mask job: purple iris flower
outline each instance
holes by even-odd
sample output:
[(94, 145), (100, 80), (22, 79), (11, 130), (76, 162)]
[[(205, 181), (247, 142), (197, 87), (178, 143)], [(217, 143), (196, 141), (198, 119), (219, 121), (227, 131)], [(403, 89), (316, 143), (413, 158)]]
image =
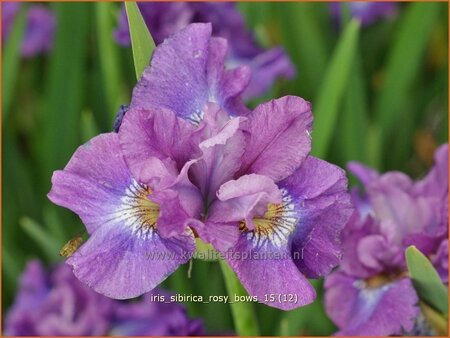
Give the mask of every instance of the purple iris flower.
[[(295, 76), (295, 68), (282, 48), (276, 47), (266, 51), (258, 45), (253, 35), (247, 28), (244, 19), (237, 9), (235, 3), (219, 2), (190, 2), (186, 3), (180, 2), (165, 3), (159, 2), (144, 2), (138, 4), (148, 28), (157, 44), (161, 43), (166, 38), (191, 23), (198, 22), (204, 23), (211, 22), (213, 29), (213, 35), (227, 39), (230, 45), (226, 60), (227, 66), (231, 68), (244, 64), (250, 66), (252, 73), (249, 85), (243, 94), (245, 99), (259, 96), (267, 91), (277, 78), (291, 78)], [(129, 28), (125, 11), (123, 8), (119, 15), (118, 26), (114, 33), (117, 42), (122, 45), (129, 46), (130, 42)]]
[(16, 2), (2, 2), (2, 41), (5, 41), (9, 35), (16, 16), (20, 8), (20, 3)]
[[(117, 336), (201, 336), (205, 335), (204, 327), (202, 319), (190, 319), (187, 314), (185, 307), (180, 304), (174, 302), (170, 302), (170, 293), (159, 290), (155, 290), (150, 293), (144, 295), (140, 301), (130, 303), (116, 302), (115, 312), (111, 322), (110, 331), (110, 335)], [(164, 297), (164, 303), (160, 300)], [(159, 301), (154, 300), (158, 297)]]
[(178, 116), (197, 124), (203, 119), (204, 111), (207, 102), (215, 102), (230, 115), (245, 115), (249, 111), (242, 101), (241, 96), (248, 84), (250, 77), (250, 69), (246, 66), (242, 66), (229, 70), (224, 67), (225, 58), (228, 48), (228, 41), (222, 38), (211, 37), (211, 24), (192, 24), (163, 42), (154, 52), (151, 62), (152, 67), (147, 67), (133, 92), (130, 108), (140, 108), (149, 109), (154, 106), (167, 108), (175, 112)]
[[(361, 1), (356, 2), (349, 2), (344, 4), (348, 4), (351, 16), (360, 20), (363, 26), (367, 26), (381, 19), (390, 17), (394, 16), (397, 10), (397, 4), (393, 2), (379, 2)], [(340, 20), (342, 15), (342, 6), (344, 3), (334, 2), (329, 4), (331, 11), (332, 15), (335, 19)]]
[[(207, 210), (205, 220), (192, 225), (201, 238), (212, 244), (227, 260), (250, 295), (256, 296), (259, 301), (281, 309), (287, 310), (311, 303), (315, 298), (315, 291), (306, 278), (318, 278), (327, 274), (338, 264), (340, 257), (340, 231), (350, 216), (353, 209), (346, 191), (347, 181), (344, 172), (338, 167), (308, 155), (311, 146), (310, 135), (312, 117), (310, 104), (300, 98), (288, 96), (259, 106), (245, 118), (235, 118), (225, 123), (218, 137), (204, 141), (201, 147), (204, 151), (203, 159), (194, 165), (192, 169), (194, 183), (201, 187), (203, 182), (199, 178), (208, 179), (210, 192), (206, 194)], [(283, 301), (283, 295), (297, 295), (295, 302)], [(225, 163), (215, 167), (218, 157)], [(270, 299), (267, 295), (275, 294), (276, 300)], [(239, 123), (239, 128), (232, 126)]]
[[(56, 23), (54, 15), (50, 10), (43, 6), (39, 5), (33, 5), (28, 8), (27, 14), (26, 25), (21, 47), (21, 56), (28, 58), (40, 54), (49, 52), (52, 48)], [(6, 41), (10, 34), (11, 29), (20, 8), (20, 3), (14, 2), (4, 2), (2, 5), (2, 40)]]
[(93, 291), (75, 278), (70, 268), (66, 265), (58, 265), (47, 273), (39, 261), (30, 261), (20, 279), (19, 290), (13, 305), (6, 315), (5, 324), (5, 334), (15, 336), (58, 336), (125, 335), (153, 336), (174, 335), (188, 336), (204, 334), (202, 321), (198, 319), (194, 320), (189, 319), (183, 306), (176, 303), (170, 303), (154, 302), (155, 295), (169, 295), (162, 291), (155, 292), (133, 302), (118, 301), (108, 298)]
[(430, 258), (445, 282), (447, 282), (448, 266), (448, 221), (447, 214), (448, 192), (448, 145), (443, 145), (435, 153), (435, 165), (424, 179), (414, 183), (409, 177), (399, 172), (389, 172), (382, 175), (371, 169), (356, 163), (350, 163), (349, 168), (363, 183), (365, 190), (364, 196), (357, 190), (353, 190), (353, 200), (357, 209), (343, 232), (343, 246), (344, 254), (339, 270), (328, 276), (325, 283), (326, 292), (325, 297), (327, 313), (339, 328), (339, 335), (396, 335), (412, 332), (420, 317), (419, 300), (410, 280), (407, 276), (404, 252), (408, 246), (415, 245)]
[[(178, 119), (169, 111), (161, 109), (142, 111), (135, 115), (129, 112), (127, 116), (144, 119), (147, 124), (127, 136), (152, 135), (151, 144), (144, 144), (142, 149), (130, 147), (126, 137), (121, 144), (118, 134), (112, 133), (99, 135), (78, 149), (64, 170), (55, 172), (52, 178), (53, 187), (48, 196), (55, 203), (70, 209), (79, 215), (91, 236), (88, 241), (67, 260), (77, 277), (98, 292), (114, 298), (133, 298), (153, 289), (182, 264), (187, 262), (195, 249), (194, 233), (185, 225), (189, 218), (198, 216), (200, 212), (201, 198), (187, 178), (187, 172), (191, 164), (184, 161), (190, 150), (189, 129), (194, 127), (184, 120)], [(152, 251), (168, 257), (151, 257)], [(172, 148), (174, 140), (181, 143), (179, 147)], [(166, 133), (162, 133), (168, 125), (173, 128)], [(127, 122), (120, 128), (127, 130)]]
[(181, 264), (187, 262), (194, 250), (194, 234), (223, 254), (250, 294), (257, 297), (259, 301), (283, 309), (290, 309), (310, 303), (315, 299), (315, 290), (306, 279), (325, 276), (338, 264), (340, 256), (340, 232), (353, 212), (344, 171), (336, 166), (310, 156), (312, 119), (311, 105), (301, 98), (289, 96), (260, 105), (252, 113), (241, 103), (240, 96), (248, 81), (246, 67), (226, 71), (224, 65), (227, 43), (223, 38), (211, 37), (211, 24), (190, 24), (156, 48), (150, 64), (137, 84), (128, 110), (117, 124), (118, 132), (98, 136), (78, 149), (64, 170), (55, 172), (49, 197), (55, 203), (69, 208), (80, 215), (92, 237), (67, 260), (78, 278), (99, 292), (114, 298), (129, 298), (151, 290)]

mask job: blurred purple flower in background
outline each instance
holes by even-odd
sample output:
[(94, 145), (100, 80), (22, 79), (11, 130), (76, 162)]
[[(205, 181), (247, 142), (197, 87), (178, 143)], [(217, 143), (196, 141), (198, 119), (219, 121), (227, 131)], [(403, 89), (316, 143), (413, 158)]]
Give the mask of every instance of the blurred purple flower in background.
[(20, 281), (19, 290), (13, 305), (7, 314), (4, 325), (4, 331), (6, 335), (19, 336), (77, 336), (120, 335), (159, 336), (174, 335), (183, 336), (204, 335), (202, 320), (192, 320), (188, 318), (185, 308), (177, 303), (168, 303), (152, 302), (152, 294), (167, 294), (160, 291), (145, 295), (140, 299), (130, 302), (113, 300), (95, 292), (76, 279), (69, 266), (64, 264), (56, 266), (52, 271), (46, 272), (39, 261), (30, 261), (22, 275)]
[(339, 270), (328, 276), (325, 283), (325, 300), (328, 314), (340, 329), (339, 334), (346, 335), (396, 335), (410, 332), (414, 328), (420, 313), (419, 300), (410, 280), (405, 273), (407, 269), (403, 251), (412, 244), (429, 257), (442, 277), (443, 282), (447, 282), (448, 268), (448, 218), (447, 214), (448, 192), (448, 144), (440, 147), (435, 154), (435, 164), (426, 177), (417, 182), (412, 182), (408, 176), (399, 172), (389, 172), (381, 175), (373, 170), (356, 163), (349, 163), (349, 169), (360, 179), (366, 191), (362, 195), (356, 188), (353, 192), (353, 201), (357, 209), (343, 232), (344, 255)]
[[(228, 40), (229, 50), (226, 60), (227, 68), (234, 68), (239, 65), (248, 65), (252, 71), (251, 80), (243, 95), (245, 99), (252, 98), (265, 93), (272, 85), (277, 78), (292, 78), (295, 74), (295, 69), (286, 53), (278, 46), (267, 51), (259, 46), (250, 30), (246, 26), (244, 19), (236, 7), (236, 3), (218, 2), (190, 2), (186, 3), (180, 2), (147, 2), (138, 4), (144, 19), (156, 43), (160, 44), (163, 40), (190, 23), (200, 22), (204, 23), (211, 22), (213, 29), (213, 36), (222, 37)], [(130, 45), (129, 29), (125, 11), (123, 8), (119, 15), (118, 26), (114, 33), (117, 42), (125, 46)]]
[(20, 8), (20, 3), (16, 2), (2, 2), (2, 41), (5, 41), (9, 35), (16, 16)]
[[(56, 20), (52, 11), (41, 5), (31, 5), (27, 10), (26, 26), (21, 46), (21, 56), (28, 58), (39, 54), (43, 54), (48, 52), (52, 49), (56, 23)], [(12, 27), (18, 14), (21, 4), (16, 2), (2, 2), (2, 42), (7, 41)]]
[(360, 1), (356, 2), (334, 2), (329, 4), (331, 11), (333, 17), (338, 21), (340, 21), (342, 17), (342, 7), (344, 4), (348, 4), (351, 17), (355, 18), (360, 20), (363, 26), (367, 26), (381, 19), (388, 18), (394, 16), (396, 12), (397, 8), (397, 4), (394, 2), (379, 2)]

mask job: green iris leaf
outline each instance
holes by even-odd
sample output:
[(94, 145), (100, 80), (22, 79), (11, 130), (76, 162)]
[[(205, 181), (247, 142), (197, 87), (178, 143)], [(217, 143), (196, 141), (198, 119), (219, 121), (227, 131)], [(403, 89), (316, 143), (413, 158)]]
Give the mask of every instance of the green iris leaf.
[(448, 290), (442, 282), (437, 272), (429, 260), (414, 246), (411, 246), (406, 249), (405, 254), (408, 268), (415, 288), (420, 298), (426, 303), (441, 313), (446, 317), (448, 317)]
[(125, 2), (125, 6), (129, 25), (135, 70), (137, 79), (139, 79), (145, 68), (149, 63), (153, 51), (155, 47), (155, 44), (150, 33), (147, 28), (137, 5), (135, 2)]

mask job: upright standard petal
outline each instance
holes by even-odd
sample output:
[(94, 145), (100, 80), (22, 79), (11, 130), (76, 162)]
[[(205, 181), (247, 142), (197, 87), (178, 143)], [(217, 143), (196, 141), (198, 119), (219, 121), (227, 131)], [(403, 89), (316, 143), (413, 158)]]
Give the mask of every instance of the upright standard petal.
[(167, 166), (170, 167), (169, 162), (175, 162), (176, 168), (179, 172), (186, 162), (191, 159), (196, 157), (197, 145), (192, 142), (192, 135), (196, 128), (186, 121), (176, 116), (174, 112), (164, 108), (153, 108), (148, 109), (130, 108), (123, 118), (118, 135), (119, 135), (120, 145), (129, 167), (134, 176), (139, 180), (145, 173), (147, 162), (151, 157), (155, 157), (160, 160), (166, 161)]
[(267, 177), (261, 175), (252, 174), (243, 176), (236, 180), (229, 181), (222, 185), (217, 193), (218, 201), (212, 207), (210, 220), (216, 220), (215, 215), (222, 215), (221, 221), (234, 222), (242, 220), (246, 222), (249, 229), (254, 229), (253, 218), (259, 216), (263, 216), (267, 209), (269, 203), (276, 204), (281, 203), (281, 192), (273, 181)]
[(200, 124), (195, 134), (196, 139), (202, 154), (198, 161), (192, 167), (191, 173), (193, 181), (203, 194), (204, 201), (206, 209), (216, 197), (216, 193), (220, 186), (227, 181), (232, 179), (237, 170), (240, 168), (241, 160), (245, 147), (245, 139), (243, 131), (239, 129), (244, 118), (239, 117), (230, 119), (226, 112), (222, 110), (216, 104), (208, 103), (204, 119)]
[(66, 207), (77, 213), (85, 224), (91, 236), (67, 261), (73, 268), (74, 273), (79, 279), (98, 292), (113, 298), (132, 298), (151, 290), (163, 280), (181, 264), (187, 262), (195, 248), (194, 236), (190, 230), (185, 229), (177, 235), (166, 239), (161, 238), (159, 228), (165, 225), (158, 223), (159, 215), (166, 212), (173, 213), (177, 223), (183, 222), (178, 215), (185, 216), (181, 208), (172, 208), (172, 205), (160, 205), (152, 199), (153, 191), (149, 186), (136, 180), (131, 173), (120, 150), (119, 137), (115, 132), (98, 136), (77, 150), (69, 163), (63, 171), (56, 172), (53, 177), (53, 186), (48, 197), (55, 203)]
[[(223, 72), (223, 64), (216, 62), (222, 58), (223, 51), (212, 49), (210, 45), (211, 41), (211, 25), (197, 23), (188, 26), (167, 39), (155, 49), (151, 62), (151, 67), (147, 67), (133, 92), (131, 108), (144, 108), (148, 109), (155, 106), (171, 109), (179, 116), (196, 124), (202, 120), (206, 103), (210, 101), (219, 103), (225, 109), (229, 100), (233, 101), (230, 107), (236, 107), (235, 97), (230, 97), (225, 87), (217, 88), (221, 84), (232, 83), (227, 80), (220, 78), (213, 80), (209, 74), (214, 68), (214, 73), (221, 78), (233, 74), (234, 86), (239, 86), (232, 91), (239, 93), (244, 89), (248, 81), (248, 76), (244, 76), (240, 73)], [(243, 114), (247, 112), (228, 111), (229, 115)], [(225, 98), (219, 97), (221, 93), (225, 93)], [(219, 52), (219, 56), (213, 55)]]
[(310, 103), (298, 97), (291, 96), (287, 96), (280, 99), (275, 100), (259, 105), (249, 116), (243, 128), (248, 131), (249, 135), (245, 152), (243, 157), (243, 161), (239, 174), (252, 173), (268, 176), (276, 182), (289, 176), (300, 166), (302, 162), (309, 153), (311, 149), (311, 141), (310, 134), (313, 120)]

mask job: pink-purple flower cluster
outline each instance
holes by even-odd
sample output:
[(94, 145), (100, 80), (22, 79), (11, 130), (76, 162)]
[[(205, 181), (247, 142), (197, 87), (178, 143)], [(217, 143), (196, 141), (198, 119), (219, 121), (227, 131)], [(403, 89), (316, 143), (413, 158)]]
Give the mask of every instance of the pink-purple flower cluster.
[(356, 188), (353, 192), (352, 199), (357, 209), (343, 232), (343, 241), (344, 255), (339, 269), (328, 276), (325, 283), (325, 294), (326, 308), (329, 315), (339, 328), (339, 334), (348, 336), (367, 335), (377, 336), (394, 335), (409, 333), (416, 329), (420, 316), (419, 299), (408, 276), (404, 253), (408, 246), (413, 245), (430, 258), (441, 277), (443, 282), (448, 283), (448, 144), (440, 147), (435, 154), (435, 165), (422, 180), (414, 182), (405, 174), (398, 172), (389, 172), (382, 175), (371, 169), (356, 163), (351, 163), (348, 168), (359, 178), (366, 191), (362, 194)]
[(387, 2), (389, 1), (382, 2), (361, 1), (353, 2), (334, 2), (329, 4), (331, 11), (332, 16), (337, 20), (341, 20), (343, 15), (342, 14), (342, 6), (348, 6), (349, 13), (351, 17), (360, 20), (363, 26), (367, 26), (374, 23), (379, 20), (388, 18), (392, 17), (396, 14), (398, 5), (394, 2)]
[[(259, 46), (250, 30), (246, 26), (245, 20), (236, 7), (236, 3), (226, 2), (142, 2), (138, 5), (146, 24), (156, 43), (161, 43), (166, 38), (185, 27), (190, 23), (211, 23), (213, 28), (213, 35), (227, 39), (230, 45), (227, 56), (225, 60), (227, 67), (233, 68), (236, 66), (245, 64), (250, 66), (252, 70), (251, 79), (243, 94), (245, 99), (256, 97), (266, 92), (272, 85), (277, 78), (292, 78), (295, 74), (295, 69), (288, 56), (280, 46), (267, 50)], [(114, 33), (117, 43), (128, 47), (131, 43), (126, 12), (122, 9), (118, 22), (118, 26)]]
[[(26, 26), (21, 46), (21, 55), (24, 57), (32, 57), (39, 54), (43, 54), (48, 52), (52, 49), (56, 21), (53, 13), (48, 9), (41, 5), (32, 5), (27, 10)], [(13, 25), (19, 12), (21, 6), (20, 2), (2, 2), (2, 41), (4, 42), (8, 40)]]
[(11, 308), (7, 314), (4, 325), (4, 334), (12, 336), (103, 336), (107, 335), (124, 336), (204, 336), (203, 323), (200, 319), (189, 319), (185, 309), (181, 304), (153, 302), (151, 298), (164, 293), (160, 290), (156, 290), (138, 300), (131, 302), (113, 300), (95, 292), (75, 278), (69, 266), (65, 265), (58, 265), (52, 270), (47, 272), (39, 261), (30, 261), (20, 279), (19, 291)]
[[(77, 150), (64, 170), (54, 172), (49, 198), (55, 203), (77, 212), (91, 237), (67, 261), (79, 279), (98, 292), (113, 298), (132, 298), (152, 290), (195, 253), (197, 237), (210, 244), (224, 256), (250, 294), (257, 297), (259, 301), (286, 310), (307, 304), (315, 300), (315, 291), (307, 279), (325, 276), (338, 264), (341, 252), (340, 232), (353, 212), (344, 171), (338, 167), (310, 155), (312, 121), (311, 104), (298, 97), (288, 96), (262, 104), (252, 111), (245, 107), (240, 97), (250, 80), (250, 67), (243, 66), (230, 70), (224, 67), (227, 45), (226, 39), (211, 36), (211, 24), (196, 23), (190, 25), (155, 48), (150, 67), (146, 68), (133, 93), (132, 103), (116, 124), (116, 132), (99, 135)], [(270, 295), (286, 295), (292, 301), (281, 301), (281, 297), (267, 297)]]

